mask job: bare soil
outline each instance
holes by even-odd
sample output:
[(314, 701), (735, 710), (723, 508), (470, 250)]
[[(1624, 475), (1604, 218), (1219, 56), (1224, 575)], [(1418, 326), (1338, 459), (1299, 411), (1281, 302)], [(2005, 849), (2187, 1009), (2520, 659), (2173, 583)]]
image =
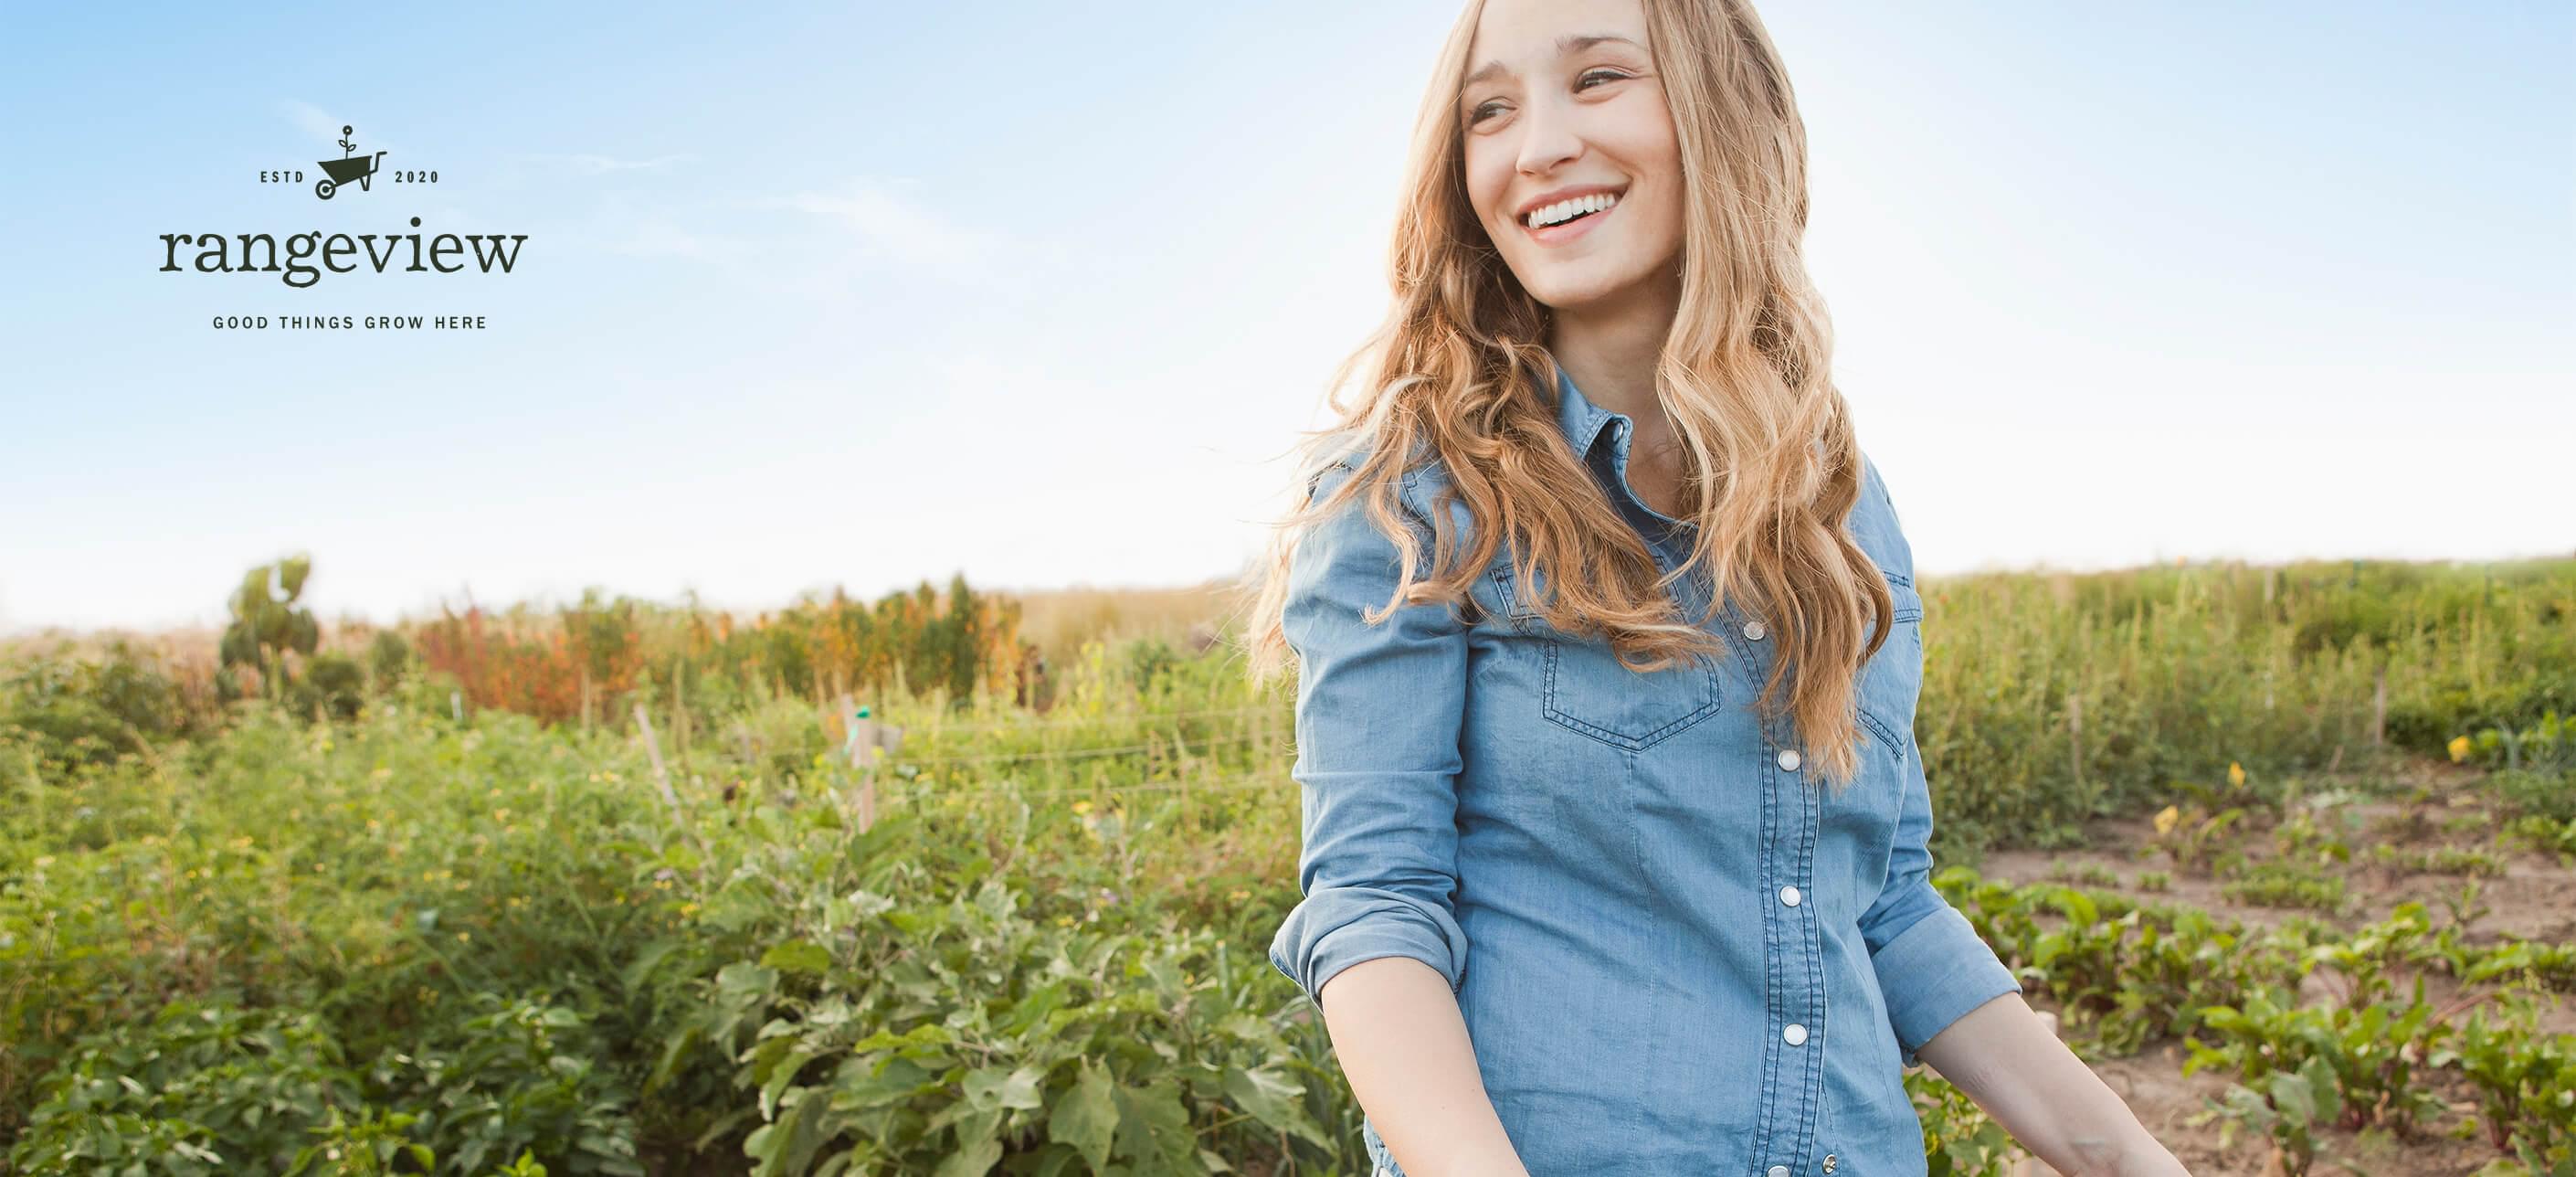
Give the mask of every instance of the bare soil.
[[(2437, 930), (2469, 910), (2462, 935), (2477, 944), (2529, 939), (2562, 943), (2576, 938), (2576, 871), (2552, 856), (2497, 845), (2501, 820), (2478, 772), (2429, 761), (2400, 768), (2398, 778), (2333, 782), (2364, 795), (2310, 811), (2313, 821), (2353, 850), (2351, 861), (2331, 866), (2345, 881), (2347, 905), (2327, 920), (2347, 929), (2384, 919), (2402, 902), (2423, 902)], [(2018, 884), (2053, 881), (2112, 891), (2143, 901), (2193, 906), (2251, 926), (2272, 927), (2297, 911), (2240, 904), (2224, 893), (2225, 879), (2178, 868), (2153, 848), (2154, 822), (2151, 814), (2093, 824), (2082, 850), (1994, 852), (1978, 867), (1986, 877)], [(2214, 1069), (2183, 1075), (2188, 1050), (2179, 1040), (2151, 1043), (2135, 1056), (2095, 1061), (2095, 1071), (2197, 1177), (2254, 1177), (2282, 1172), (2267, 1139), (2241, 1129), (2229, 1147), (2220, 1146), (2223, 1116), (2192, 1124), (2191, 1117), (2217, 1106), (2232, 1080)], [(2451, 1134), (2475, 1119), (2476, 1108), (2465, 1081), (2445, 1070), (2426, 1075), (2452, 1111), (2414, 1139), (2399, 1142), (2383, 1130), (2326, 1132), (2313, 1173), (2471, 1175), (2500, 1155), (2478, 1130), (2462, 1138)], [(2482, 878), (2475, 901), (2460, 906), (2466, 877), (2393, 871), (2371, 859), (2372, 847), (2384, 843), (2411, 850), (2443, 847), (2486, 850), (2507, 859), (2503, 876)], [(2234, 845), (2255, 862), (2273, 856), (2275, 825), (2265, 811), (2253, 810), (2235, 832)], [(2543, 1030), (2576, 1033), (2576, 1005), (2559, 996), (2544, 1014)], [(2437, 971), (2426, 975), (2426, 999), (2441, 1009), (2462, 995), (2459, 984)], [(2301, 996), (2331, 1001), (2331, 974), (2310, 978)], [(2168, 888), (2153, 892), (2134, 885), (2142, 871), (2170, 875)], [(2023, 1177), (2045, 1177), (2055, 1171), (2033, 1159)], [(2083, 875), (2110, 871), (2120, 882), (2107, 887)], [(2032, 996), (2034, 1009), (2053, 1010), (2045, 996)]]

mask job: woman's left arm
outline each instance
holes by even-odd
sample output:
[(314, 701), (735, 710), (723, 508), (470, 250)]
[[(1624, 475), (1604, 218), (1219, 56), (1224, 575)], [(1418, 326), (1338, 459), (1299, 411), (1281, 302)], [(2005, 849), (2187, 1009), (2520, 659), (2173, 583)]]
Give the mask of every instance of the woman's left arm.
[(2167, 1177), (2188, 1172), (2167, 1148), (2153, 1138), (2122, 1099), (2043, 1022), (2017, 991), (1991, 999), (1955, 1020), (1919, 1048), (1920, 1059), (1968, 1096), (2039, 1159), (2069, 1177)]

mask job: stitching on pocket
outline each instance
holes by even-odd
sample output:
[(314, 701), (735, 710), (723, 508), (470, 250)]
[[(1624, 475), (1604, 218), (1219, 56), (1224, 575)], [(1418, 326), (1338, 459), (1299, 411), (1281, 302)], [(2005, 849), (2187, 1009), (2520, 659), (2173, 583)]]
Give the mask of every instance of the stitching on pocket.
[[(1659, 743), (1715, 714), (1723, 700), (1716, 666), (1696, 663), (1683, 672), (1698, 675), (1706, 693), (1706, 700), (1694, 709), (1646, 732), (1631, 736), (1577, 716), (1559, 705), (1559, 665), (1566, 651), (1567, 638), (1549, 637), (1544, 639), (1543, 714), (1551, 721), (1589, 737), (1629, 751), (1640, 751)], [(1642, 681), (1637, 689), (1647, 689)]]

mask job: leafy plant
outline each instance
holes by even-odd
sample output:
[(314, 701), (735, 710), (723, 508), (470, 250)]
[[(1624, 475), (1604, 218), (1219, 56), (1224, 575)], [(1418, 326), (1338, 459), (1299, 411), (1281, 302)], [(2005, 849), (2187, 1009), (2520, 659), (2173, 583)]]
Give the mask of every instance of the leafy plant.
[(223, 667), (247, 666), (257, 672), (264, 694), (272, 700), (281, 699), (288, 679), (284, 658), (290, 652), (309, 657), (317, 651), (320, 628), (310, 609), (296, 605), (311, 569), (310, 556), (298, 555), (249, 570), (228, 602), (230, 621), (220, 638), (219, 659)]

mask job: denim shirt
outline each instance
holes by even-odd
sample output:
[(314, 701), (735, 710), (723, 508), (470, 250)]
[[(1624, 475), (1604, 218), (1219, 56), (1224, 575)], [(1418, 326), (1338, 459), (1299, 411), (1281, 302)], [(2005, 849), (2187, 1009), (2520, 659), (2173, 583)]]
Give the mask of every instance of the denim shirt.
[[(1517, 585), (1506, 550), (1475, 583), (1476, 610), (1409, 604), (1375, 627), (1360, 618), (1389, 601), (1398, 574), (1396, 549), (1354, 501), (1307, 532), (1292, 553), (1284, 632), (1300, 661), (1295, 726), (1303, 828), (1299, 902), (1277, 930), (1268, 956), (1320, 1012), (1321, 987), (1342, 969), (1374, 957), (1407, 956), (1433, 967), (1453, 986), (1492, 1107), (1532, 1177), (1600, 1174), (1883, 1177), (1927, 1171), (1920, 1123), (1901, 1078), (1924, 1043), (1967, 1011), (2019, 987), (2014, 975), (1929, 881), (1930, 800), (1914, 726), (1924, 647), (1910, 549), (1875, 466), (1864, 459), (1866, 484), (1847, 526), (1893, 589), (1895, 627), (1859, 675), (1862, 769), (1839, 796), (1811, 786), (1787, 716), (1764, 724), (1753, 707), (1780, 636), (1730, 605), (1717, 616), (1731, 657), (1641, 674), (1620, 666), (1605, 640), (1557, 632), (1536, 615), (1537, 586)], [(1668, 573), (1696, 528), (1649, 509), (1626, 486), (1631, 419), (1591, 404), (1559, 373), (1559, 426)], [(1407, 474), (1402, 497), (1426, 559), (1440, 466), (1430, 457)], [(1379, 1177), (1401, 1174), (1371, 1118), (1362, 1135)], [(1688, 617), (1698, 617), (1708, 591), (1695, 576), (1674, 585)], [(1348, 455), (1315, 475), (1309, 494), (1320, 495), (1354, 472)]]

